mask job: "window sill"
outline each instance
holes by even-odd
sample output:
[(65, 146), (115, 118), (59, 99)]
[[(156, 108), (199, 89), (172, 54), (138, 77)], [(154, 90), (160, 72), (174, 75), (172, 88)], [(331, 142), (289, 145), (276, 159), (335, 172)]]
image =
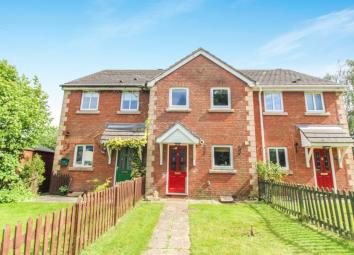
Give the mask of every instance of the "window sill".
[(189, 108), (180, 108), (182, 109), (174, 108), (168, 108), (167, 107), (166, 112), (191, 112), (191, 109)]
[(139, 111), (117, 111), (117, 114), (127, 115), (132, 114), (141, 114), (141, 112)]
[(331, 114), (328, 112), (305, 112), (305, 114), (303, 115), (308, 116), (328, 116)]
[(289, 114), (286, 112), (263, 112), (263, 115), (267, 115), (266, 116), (268, 115), (273, 116), (271, 115), (282, 116), (286, 116)]
[(69, 171), (82, 171), (84, 172), (88, 171), (86, 172), (91, 172), (93, 171), (93, 167), (75, 167), (71, 166), (73, 167), (69, 167)]
[(77, 113), (75, 114), (99, 114), (100, 112), (101, 111), (93, 110), (79, 110), (75, 112)]
[(211, 169), (210, 168), (209, 173), (215, 174), (213, 173), (218, 174), (236, 174), (237, 171), (234, 169)]
[(234, 109), (216, 109), (212, 108), (207, 110), (209, 111), (207, 112), (214, 113), (233, 113), (234, 111)]

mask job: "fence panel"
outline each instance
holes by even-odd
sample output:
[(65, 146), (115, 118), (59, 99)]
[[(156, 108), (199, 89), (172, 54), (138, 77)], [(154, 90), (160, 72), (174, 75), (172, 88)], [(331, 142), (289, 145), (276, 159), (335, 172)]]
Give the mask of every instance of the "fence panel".
[(279, 183), (267, 181), (259, 181), (259, 199), (271, 204), (275, 208), (287, 214), (295, 216), (301, 221), (305, 220), (307, 222), (336, 233), (341, 236), (354, 240), (354, 197), (352, 192), (347, 193), (343, 191), (332, 191), (299, 185), (286, 183)]
[[(77, 254), (116, 224), (118, 219), (122, 216), (140, 200), (144, 193), (143, 186), (143, 178), (136, 179), (119, 183), (115, 186), (96, 193), (89, 193), (80, 198), (76, 204), (69, 208), (62, 209), (58, 212), (47, 213), (44, 219), (40, 216), (36, 219), (29, 218), (24, 228), (21, 223), (18, 223), (13, 234), (11, 232), (11, 227), (7, 224), (3, 231), (2, 239), (0, 245), (0, 255), (16, 254), (48, 254), (52, 255), (67, 254)], [(58, 185), (69, 180), (61, 177), (61, 181), (56, 182)]]

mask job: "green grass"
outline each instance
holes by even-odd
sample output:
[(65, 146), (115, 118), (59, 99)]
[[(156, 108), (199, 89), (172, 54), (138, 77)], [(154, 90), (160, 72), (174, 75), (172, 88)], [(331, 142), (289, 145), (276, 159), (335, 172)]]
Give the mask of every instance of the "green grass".
[[(305, 225), (301, 225), (297, 220), (288, 217), (265, 204), (259, 203), (253, 204), (221, 205), (191, 205), (189, 213), (191, 232), (192, 254), (251, 254), (329, 254), (354, 254), (354, 242), (337, 237), (328, 232), (315, 230)], [(254, 237), (249, 234), (252, 225), (255, 232)]]
[(121, 218), (117, 226), (110, 230), (98, 239), (94, 244), (90, 246), (81, 253), (81, 255), (87, 255), (91, 254), (93, 255), (108, 254), (112, 255), (117, 254), (131, 255), (136, 254), (136, 255), (141, 254), (146, 249), (153, 232), (154, 227), (158, 221), (163, 205), (155, 203), (148, 203), (140, 202), (137, 206)]
[(44, 216), (47, 212), (52, 212), (55, 210), (59, 211), (61, 208), (65, 208), (71, 205), (71, 203), (56, 203), (50, 202), (52, 203), (36, 202), (19, 202), (21, 203), (16, 203), (0, 204), (0, 223), (1, 231), (8, 223), (11, 227), (15, 225), (20, 221), (25, 225), (29, 217), (36, 218), (40, 215)]

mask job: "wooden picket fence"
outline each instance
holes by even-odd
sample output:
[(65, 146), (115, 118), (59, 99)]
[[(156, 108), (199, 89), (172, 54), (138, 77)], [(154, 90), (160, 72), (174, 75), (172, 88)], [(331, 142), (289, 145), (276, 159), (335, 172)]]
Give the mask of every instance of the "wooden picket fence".
[(294, 184), (284, 183), (277, 183), (266, 181), (259, 181), (259, 198), (270, 204), (274, 207), (290, 215), (296, 216), (300, 221), (304, 221), (326, 229), (346, 238), (354, 240), (354, 192), (338, 191), (332, 191)]
[(123, 215), (139, 201), (144, 193), (143, 184), (143, 178), (138, 178), (134, 180), (121, 182), (115, 186), (96, 193), (89, 193), (83, 196), (76, 204), (69, 208), (61, 209), (59, 213), (55, 211), (47, 214), (44, 218), (40, 216), (35, 220), (29, 218), (25, 227), (24, 234), (22, 224), (18, 223), (15, 228), (14, 235), (12, 235), (10, 225), (4, 227), (0, 253), (2, 255), (12, 254), (16, 255), (23, 254), (29, 255), (46, 254), (56, 255), (63, 254), (79, 254), (82, 250), (93, 242), (110, 228), (117, 224), (118, 219)]

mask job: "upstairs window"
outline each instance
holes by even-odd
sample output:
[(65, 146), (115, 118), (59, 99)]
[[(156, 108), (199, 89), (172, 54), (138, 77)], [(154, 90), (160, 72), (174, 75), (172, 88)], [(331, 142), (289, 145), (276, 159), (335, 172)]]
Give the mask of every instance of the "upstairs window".
[(268, 148), (268, 154), (270, 162), (273, 162), (274, 164), (278, 164), (282, 167), (286, 169), (288, 169), (288, 161), (287, 148), (283, 147), (270, 147), (272, 148)]
[(169, 102), (169, 108), (176, 109), (185, 109), (189, 107), (189, 92), (187, 88), (172, 88), (170, 89)]
[(139, 107), (139, 92), (124, 92), (122, 93), (121, 104), (121, 111), (137, 111)]
[(322, 93), (305, 93), (305, 97), (306, 107), (307, 112), (324, 112), (324, 108), (323, 97)]
[(93, 111), (97, 111), (98, 110), (99, 94), (100, 93), (94, 92), (84, 92), (82, 93), (81, 106), (81, 110)]
[(283, 112), (283, 106), (282, 93), (280, 92), (266, 92), (264, 93), (264, 97), (265, 111), (268, 112)]
[(76, 145), (75, 148), (74, 163), (74, 167), (92, 167), (93, 159), (93, 145)]
[(228, 88), (212, 88), (211, 91), (211, 108), (218, 109), (230, 109), (231, 107), (230, 93), (230, 89)]

